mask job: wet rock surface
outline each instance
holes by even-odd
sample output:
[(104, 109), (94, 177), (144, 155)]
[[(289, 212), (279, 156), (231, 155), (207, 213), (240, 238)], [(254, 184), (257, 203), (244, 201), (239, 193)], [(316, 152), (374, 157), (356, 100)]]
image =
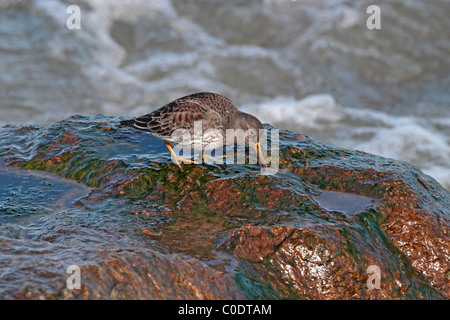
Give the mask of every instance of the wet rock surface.
[[(335, 148), (290, 131), (280, 131), (280, 169), (276, 175), (261, 175), (257, 165), (184, 165), (182, 172), (173, 164), (163, 143), (149, 134), (119, 127), (120, 117), (97, 116), (75, 116), (46, 128), (6, 126), (0, 129), (0, 294), (2, 298), (91, 299), (449, 299), (449, 236), (450, 194), (434, 180), (408, 164), (360, 152)], [(80, 266), (81, 289), (67, 289), (67, 268), (72, 265)], [(379, 275), (379, 287), (369, 285), (375, 284), (374, 275)]]

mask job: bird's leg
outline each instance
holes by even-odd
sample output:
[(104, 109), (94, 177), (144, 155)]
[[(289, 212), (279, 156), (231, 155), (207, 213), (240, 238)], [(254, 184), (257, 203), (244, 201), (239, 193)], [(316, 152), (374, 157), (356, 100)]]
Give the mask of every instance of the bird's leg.
[(180, 161), (192, 164), (192, 163), (197, 164), (199, 163), (193, 160), (192, 161), (192, 157), (181, 157), (175, 154), (175, 153), (169, 143), (165, 142), (164, 143), (171, 154), (172, 158), (172, 159), (181, 170), (182, 170), (182, 168), (180, 164)]
[(261, 148), (259, 140), (253, 147), (255, 150), (258, 156), (258, 161), (261, 167), (267, 167), (267, 162), (263, 154)]

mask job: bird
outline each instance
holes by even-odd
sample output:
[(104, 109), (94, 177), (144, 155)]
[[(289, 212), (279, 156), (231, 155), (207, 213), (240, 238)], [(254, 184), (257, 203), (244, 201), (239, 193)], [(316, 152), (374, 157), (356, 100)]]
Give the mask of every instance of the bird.
[[(206, 92), (198, 92), (178, 98), (147, 114), (132, 119), (119, 121), (121, 125), (130, 127), (148, 132), (162, 140), (168, 149), (176, 165), (182, 170), (180, 162), (199, 164), (190, 157), (181, 157), (172, 150), (174, 146), (190, 147), (194, 146), (194, 151), (202, 156), (203, 160), (210, 158), (217, 160), (205, 154), (205, 150), (215, 149), (227, 145), (245, 142), (255, 150), (261, 167), (267, 167), (262, 154), (260, 140), (264, 128), (260, 120), (250, 114), (238, 110), (235, 104), (228, 98), (218, 93)], [(226, 138), (228, 129), (235, 130), (232, 139)]]

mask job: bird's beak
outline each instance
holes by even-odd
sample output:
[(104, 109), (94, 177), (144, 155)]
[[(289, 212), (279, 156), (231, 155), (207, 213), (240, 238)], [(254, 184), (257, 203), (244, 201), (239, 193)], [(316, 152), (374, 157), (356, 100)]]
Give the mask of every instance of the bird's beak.
[(267, 163), (264, 157), (261, 148), (259, 140), (253, 147), (255, 150), (258, 156), (258, 161), (261, 167), (267, 167)]

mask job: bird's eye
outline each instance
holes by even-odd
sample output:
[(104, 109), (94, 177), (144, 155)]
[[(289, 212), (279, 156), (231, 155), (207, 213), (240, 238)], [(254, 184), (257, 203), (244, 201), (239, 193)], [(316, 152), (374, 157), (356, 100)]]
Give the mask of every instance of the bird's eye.
[(249, 132), (250, 135), (256, 135), (256, 131), (252, 129), (250, 129)]

